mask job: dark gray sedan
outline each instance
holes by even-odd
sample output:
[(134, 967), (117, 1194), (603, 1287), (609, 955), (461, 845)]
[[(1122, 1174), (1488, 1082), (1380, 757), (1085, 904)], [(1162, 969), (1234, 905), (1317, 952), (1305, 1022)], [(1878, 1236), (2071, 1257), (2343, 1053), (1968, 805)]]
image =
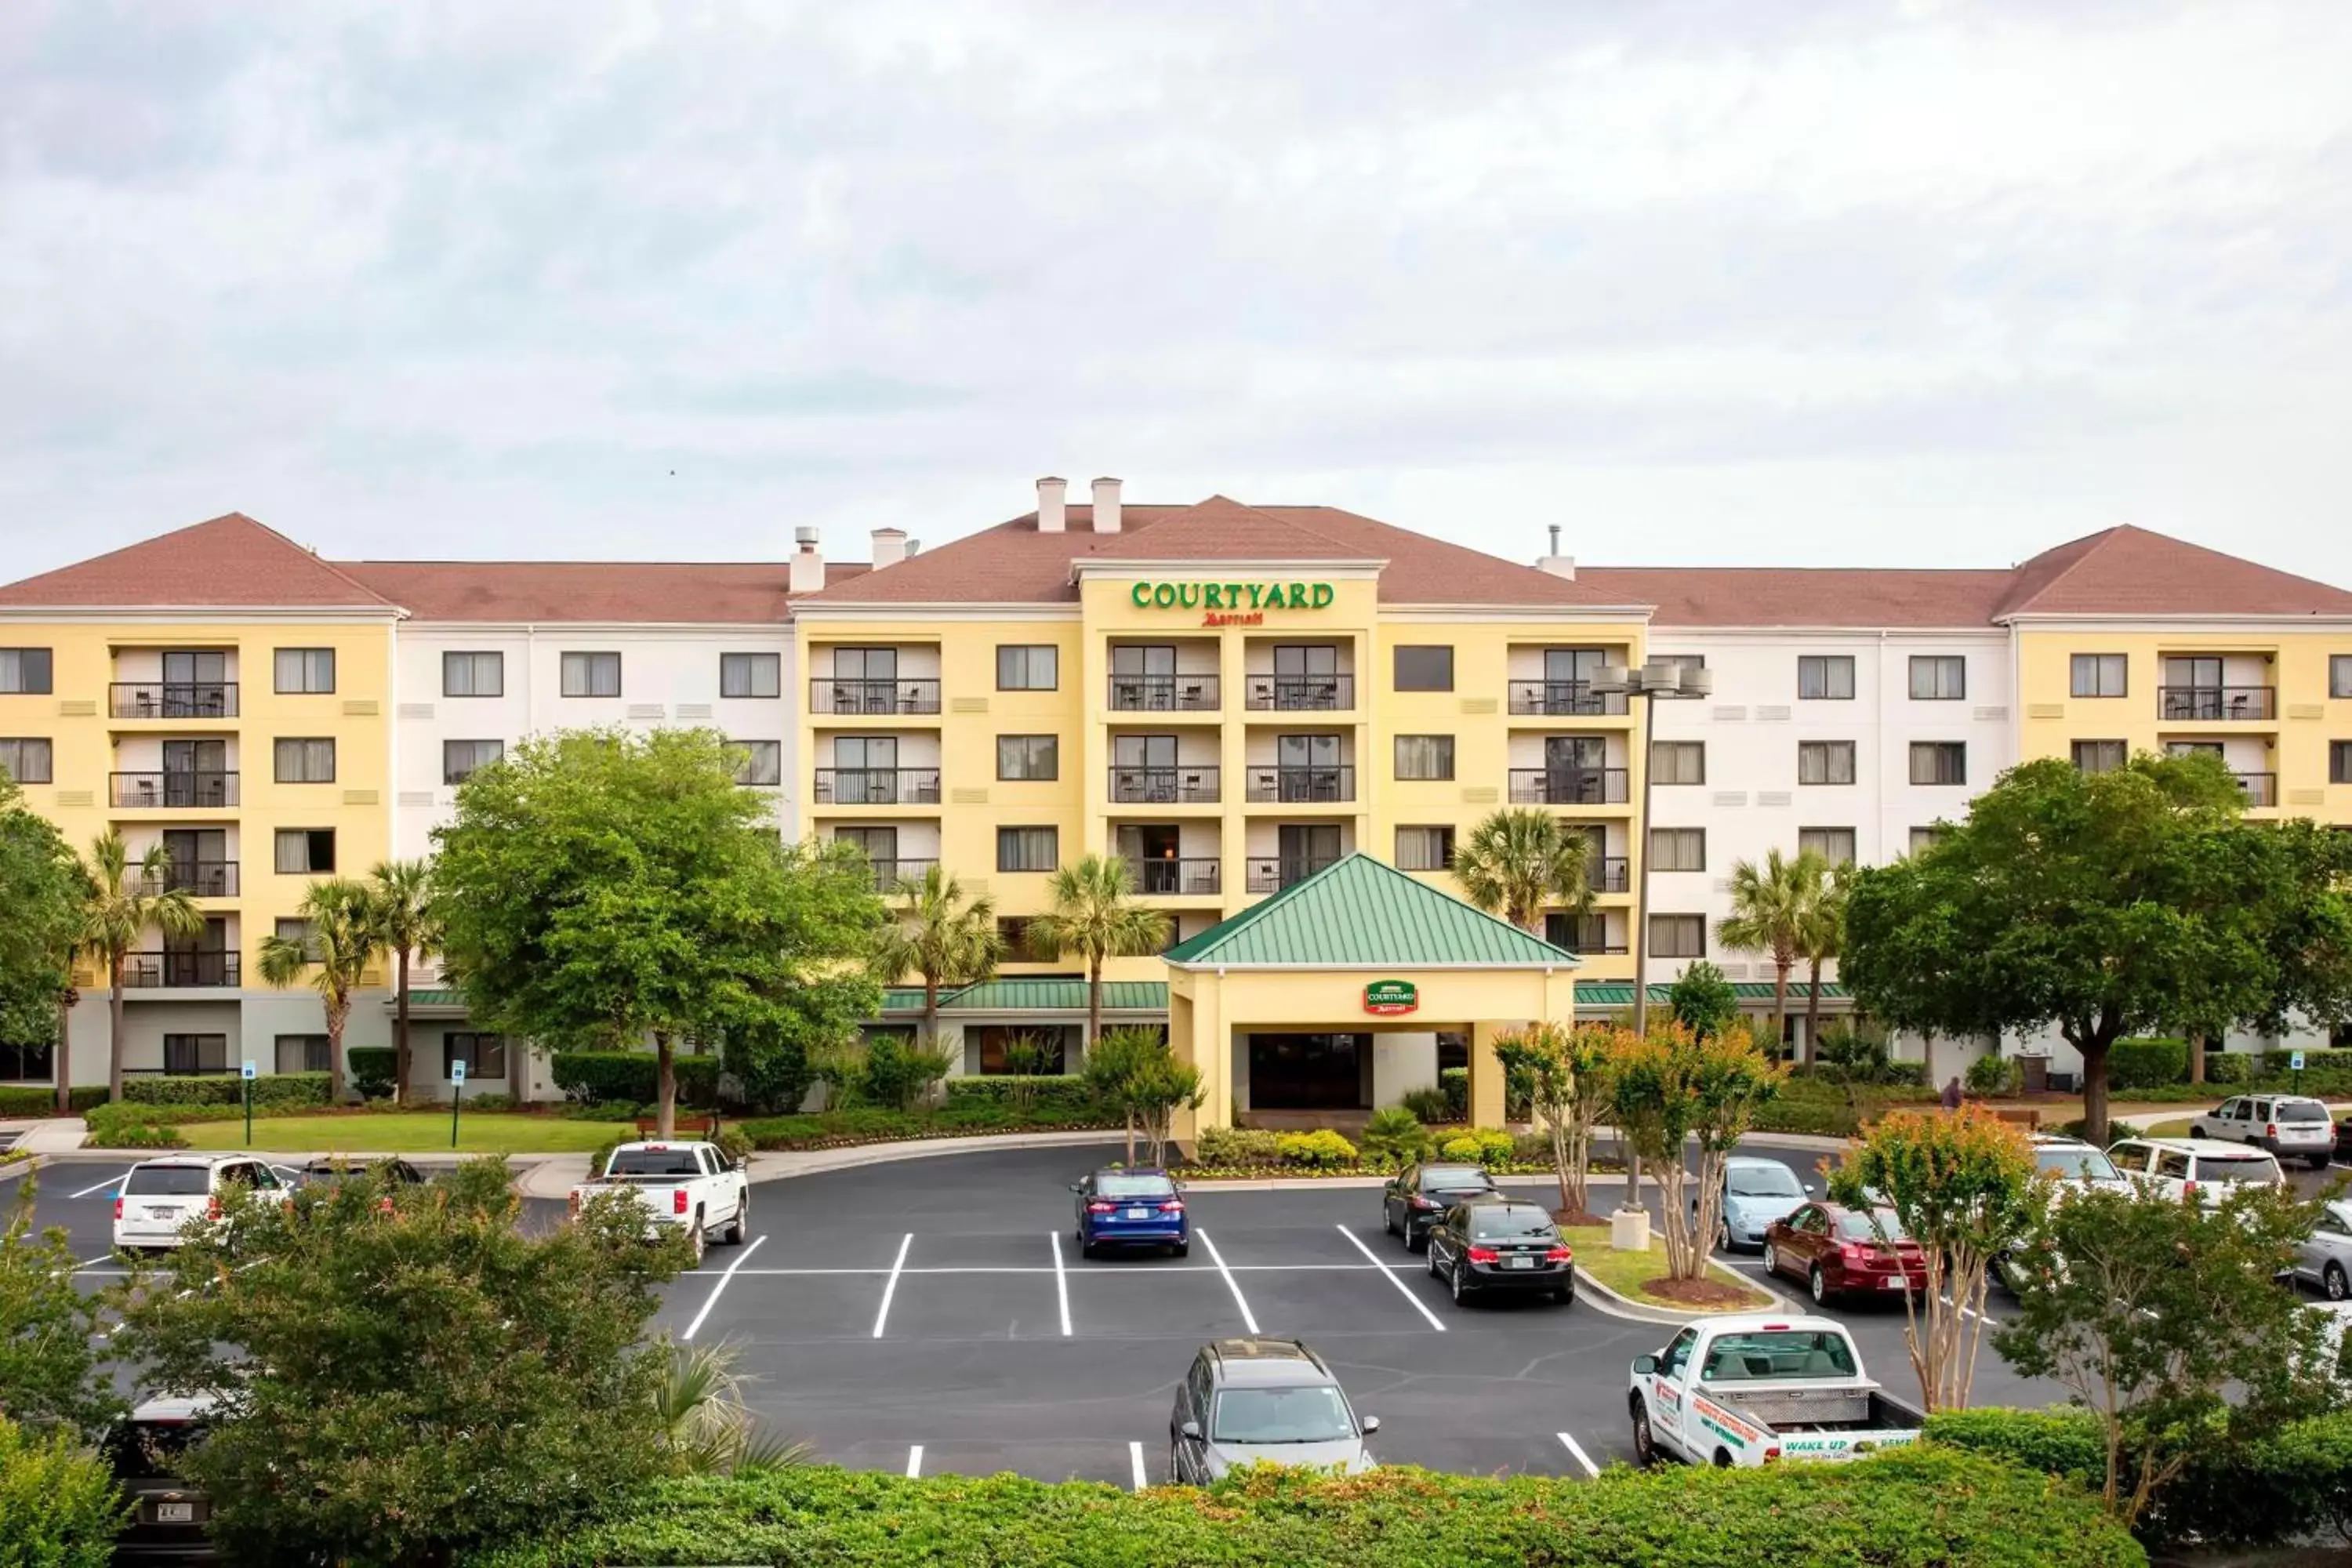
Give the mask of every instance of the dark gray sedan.
[(1425, 1248), (1428, 1231), (1452, 1205), (1479, 1195), (1496, 1194), (1497, 1190), (1490, 1174), (1475, 1164), (1417, 1163), (1406, 1166), (1385, 1184), (1382, 1196), (1384, 1230), (1401, 1237), (1407, 1251), (1417, 1253)]

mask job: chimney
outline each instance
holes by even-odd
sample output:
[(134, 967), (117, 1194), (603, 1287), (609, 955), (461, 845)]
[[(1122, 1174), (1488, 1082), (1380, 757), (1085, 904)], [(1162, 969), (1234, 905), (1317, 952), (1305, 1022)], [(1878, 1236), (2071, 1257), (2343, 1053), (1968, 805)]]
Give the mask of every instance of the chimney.
[(904, 531), (885, 527), (873, 530), (871, 536), (871, 568), (879, 571), (899, 563), (910, 553), (908, 538)]
[(814, 526), (804, 525), (795, 528), (797, 549), (791, 560), (789, 593), (805, 594), (822, 591), (825, 585), (825, 572), (824, 560), (818, 550), (818, 531)]
[(1092, 480), (1092, 529), (1096, 534), (1116, 534), (1121, 531), (1121, 481), (1116, 478), (1101, 477)]
[(1559, 554), (1560, 525), (1548, 525), (1549, 551), (1536, 563), (1538, 569), (1572, 582), (1576, 576), (1574, 557)]
[(1046, 477), (1036, 480), (1037, 499), (1037, 529), (1042, 533), (1060, 533), (1066, 531), (1066, 480), (1057, 477)]

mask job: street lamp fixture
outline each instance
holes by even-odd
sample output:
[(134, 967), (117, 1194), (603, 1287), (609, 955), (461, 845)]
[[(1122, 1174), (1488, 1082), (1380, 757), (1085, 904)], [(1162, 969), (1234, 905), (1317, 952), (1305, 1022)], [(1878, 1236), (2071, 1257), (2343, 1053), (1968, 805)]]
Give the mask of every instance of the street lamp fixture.
[[(1677, 659), (1653, 658), (1638, 668), (1603, 664), (1591, 681), (1591, 690), (1599, 695), (1624, 694), (1630, 701), (1706, 698), (1713, 693), (1712, 674), (1703, 667)], [(1643, 782), (1638, 830), (1645, 839), (1636, 847), (1639, 867), (1633, 918), (1634, 1031), (1646, 1034), (1647, 1010), (1646, 973), (1648, 898), (1651, 860), (1646, 837), (1650, 829), (1654, 774), (1653, 743), (1654, 710), (1644, 713), (1641, 729), (1643, 761)]]

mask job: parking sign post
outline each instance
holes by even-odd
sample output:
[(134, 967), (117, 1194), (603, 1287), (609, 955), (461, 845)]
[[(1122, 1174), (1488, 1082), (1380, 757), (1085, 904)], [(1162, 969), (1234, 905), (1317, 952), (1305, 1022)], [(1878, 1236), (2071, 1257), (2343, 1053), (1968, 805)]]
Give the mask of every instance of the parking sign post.
[(450, 1147), (456, 1151), (458, 1142), (459, 1112), (467, 1073), (466, 1062), (461, 1058), (451, 1062), (451, 1073), (453, 1087), (451, 1136)]
[(252, 1143), (252, 1106), (253, 1086), (257, 1074), (256, 1063), (248, 1058), (242, 1061), (240, 1072), (245, 1117), (246, 1145), (249, 1148)]
[(2305, 1052), (2298, 1049), (2291, 1053), (2291, 1069), (2295, 1075), (2295, 1089), (2299, 1093), (2303, 1087), (2303, 1074), (2305, 1068)]

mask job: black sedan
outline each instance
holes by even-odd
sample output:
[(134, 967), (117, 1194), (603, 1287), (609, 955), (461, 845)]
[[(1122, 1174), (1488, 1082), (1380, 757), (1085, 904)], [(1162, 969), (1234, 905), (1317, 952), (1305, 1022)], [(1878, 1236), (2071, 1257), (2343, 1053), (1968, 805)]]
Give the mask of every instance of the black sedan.
[(1490, 1175), (1476, 1164), (1414, 1164), (1404, 1167), (1383, 1189), (1383, 1226), (1388, 1234), (1401, 1236), (1407, 1252), (1421, 1252), (1426, 1247), (1429, 1230), (1450, 1206), (1474, 1197), (1495, 1194), (1497, 1190)]
[(1432, 1275), (1446, 1281), (1456, 1305), (1488, 1292), (1538, 1292), (1565, 1305), (1574, 1300), (1573, 1254), (1559, 1232), (1549, 1211), (1539, 1204), (1496, 1197), (1468, 1201), (1448, 1209), (1428, 1234), (1428, 1264)]

